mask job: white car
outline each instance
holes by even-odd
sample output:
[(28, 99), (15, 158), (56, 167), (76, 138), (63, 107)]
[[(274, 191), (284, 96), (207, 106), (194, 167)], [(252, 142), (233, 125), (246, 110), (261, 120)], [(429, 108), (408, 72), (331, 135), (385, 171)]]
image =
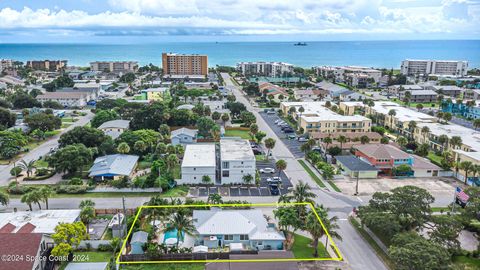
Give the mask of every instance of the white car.
[(261, 174), (262, 173), (271, 173), (271, 174), (275, 173), (275, 169), (267, 167), (265, 168), (263, 168), (259, 170)]
[(298, 141), (301, 142), (306, 142), (309, 140), (307, 138), (303, 137), (298, 137)]
[(283, 121), (280, 121), (276, 124), (279, 126), (286, 124), (286, 122), (282, 120)]
[(275, 177), (267, 178), (267, 182), (268, 184), (273, 183), (277, 183), (281, 182), (281, 181), (280, 177), (276, 176)]

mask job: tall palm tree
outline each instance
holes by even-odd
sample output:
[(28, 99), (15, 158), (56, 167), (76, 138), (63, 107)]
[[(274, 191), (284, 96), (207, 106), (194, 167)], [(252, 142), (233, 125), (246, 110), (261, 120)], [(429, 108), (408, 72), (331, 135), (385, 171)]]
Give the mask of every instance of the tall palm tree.
[(8, 193), (1, 191), (0, 192), (0, 205), (6, 206), (7, 204), (8, 206), (9, 201), (9, 197)]
[(408, 123), (408, 127), (410, 134), (410, 138), (413, 138), (414, 136), (415, 129), (417, 126), (417, 125), (416, 121), (412, 120)]
[[(318, 258), (318, 245), (319, 239), (326, 234), (317, 217), (313, 211), (310, 211), (306, 218), (306, 230), (311, 234), (313, 241), (312, 245), (313, 245), (315, 251), (313, 255)], [(342, 241), (342, 238), (336, 230), (340, 227), (337, 225), (338, 217), (336, 216), (329, 218), (328, 214), (329, 210), (324, 208), (321, 206), (316, 206), (315, 211), (325, 227), (326, 231), (328, 231), (331, 237), (336, 238)], [(326, 238), (325, 249), (328, 245), (328, 235)]]
[(169, 172), (172, 172), (174, 168), (175, 168), (178, 163), (178, 158), (175, 154), (171, 154), (167, 157), (166, 161), (167, 167)]
[(192, 234), (194, 234), (196, 230), (194, 225), (193, 224), (193, 220), (187, 216), (184, 212), (177, 212), (173, 214), (172, 214), (169, 220), (169, 226), (168, 230), (175, 229), (177, 230), (177, 241), (176, 245), (178, 248), (179, 242), (180, 240), (184, 241), (184, 234), (194, 235)]
[(423, 126), (421, 130), (421, 132), (424, 138), (424, 143), (427, 143), (426, 138), (426, 137), (430, 131), (429, 127), (427, 126)]
[(48, 201), (51, 196), (55, 194), (55, 192), (49, 187), (51, 186), (44, 186), (40, 189), (39, 193), (40, 192), (42, 199), (45, 203), (45, 206), (48, 211), (49, 208), (49, 201)]
[(465, 182), (463, 183), (467, 184), (468, 180), (468, 173), (471, 172), (474, 167), (473, 166), (472, 162), (468, 161), (464, 161), (460, 163), (459, 168), (463, 170), (465, 173)]
[(329, 136), (323, 139), (323, 143), (325, 144), (325, 161), (327, 158), (327, 151), (329, 147), (327, 147), (331, 144), (332, 144), (333, 141), (331, 137)]
[(222, 123), (223, 121), (223, 126), (225, 127), (226, 122), (228, 122), (230, 118), (229, 114), (225, 113), (221, 116)]
[(313, 199), (317, 196), (310, 190), (312, 190), (311, 186), (307, 183), (306, 183), (301, 180), (300, 180), (298, 184), (295, 187), (293, 191), (293, 198), (296, 202), (301, 203), (307, 202), (309, 203), (313, 203)]
[(214, 125), (211, 129), (210, 131), (210, 135), (211, 135), (214, 141), (219, 141), (220, 139), (221, 134), (220, 129), (218, 125)]
[(281, 172), (285, 170), (287, 167), (287, 162), (284, 160), (281, 159), (276, 162), (276, 167), (278, 171), (278, 175), (280, 176)]
[(396, 141), (400, 146), (404, 147), (407, 143), (407, 139), (405, 137), (401, 136), (399, 136)]
[(28, 161), (28, 162), (22, 159), (20, 162), (19, 167), (23, 169), (22, 170), (26, 171), (27, 175), (27, 177), (30, 177), (30, 175), (35, 168), (35, 161), (33, 160)]
[(119, 144), (117, 148), (117, 152), (121, 154), (126, 154), (130, 152), (130, 146), (125, 142), (123, 142)]
[(28, 206), (30, 211), (33, 211), (32, 206), (33, 201), (33, 197), (31, 193), (29, 192), (24, 194), (23, 194), (21, 198), (21, 202), (24, 203), (26, 203)]
[(94, 218), (95, 216), (95, 210), (93, 207), (89, 206), (82, 208), (81, 212), (80, 213), (80, 218), (82, 222), (86, 225), (87, 235), (89, 234), (89, 225)]
[(79, 205), (80, 210), (81, 209), (87, 207), (95, 207), (95, 202), (89, 199), (85, 199), (87, 200), (82, 200)]
[(449, 138), (448, 137), (446, 134), (443, 134), (438, 137), (438, 141), (442, 146), (442, 150), (446, 150), (446, 148), (448, 145)]
[(267, 159), (269, 159), (271, 150), (275, 147), (275, 143), (276, 143), (275, 139), (271, 138), (268, 138), (264, 140), (265, 147), (266, 147), (268, 151), (267, 154)]
[(463, 143), (461, 137), (457, 136), (453, 136), (450, 140), (450, 144), (453, 148), (457, 147), (461, 147), (462, 143)]
[(388, 113), (388, 114), (390, 117), (391, 126), (393, 127), (393, 122), (395, 114), (396, 116), (396, 111), (393, 109), (391, 109)]
[(337, 138), (337, 142), (341, 143), (340, 144), (340, 147), (343, 151), (343, 143), (346, 143), (347, 142), (347, 138), (343, 135), (341, 135)]

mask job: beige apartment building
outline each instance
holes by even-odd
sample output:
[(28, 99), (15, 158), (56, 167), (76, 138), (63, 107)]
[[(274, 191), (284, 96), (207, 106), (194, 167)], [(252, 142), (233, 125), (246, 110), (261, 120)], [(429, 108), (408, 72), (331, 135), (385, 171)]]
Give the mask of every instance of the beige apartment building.
[(166, 53), (162, 53), (162, 65), (163, 71), (165, 75), (199, 75), (206, 76), (208, 73), (208, 55), (203, 55), (189, 54), (191, 55), (184, 54)]
[(94, 71), (108, 72), (117, 73), (121, 73), (136, 72), (138, 69), (138, 62), (134, 61), (98, 61), (94, 62), (91, 62), (90, 65), (91, 70)]
[(57, 71), (65, 69), (67, 66), (67, 60), (42, 60), (36, 61), (38, 60), (33, 60), (31, 61), (27, 61), (27, 67), (29, 67), (35, 70), (53, 71)]
[[(303, 132), (314, 133), (327, 133), (350, 132), (369, 132), (371, 129), (371, 121), (369, 118), (359, 115), (341, 115), (325, 107), (325, 102), (317, 101), (311, 102), (283, 102), (279, 105), (284, 115), (292, 114), (290, 115), (299, 122), (299, 127), (305, 131)], [(289, 113), (291, 107), (295, 107), (295, 112)], [(300, 112), (300, 108), (303, 108), (304, 112)]]

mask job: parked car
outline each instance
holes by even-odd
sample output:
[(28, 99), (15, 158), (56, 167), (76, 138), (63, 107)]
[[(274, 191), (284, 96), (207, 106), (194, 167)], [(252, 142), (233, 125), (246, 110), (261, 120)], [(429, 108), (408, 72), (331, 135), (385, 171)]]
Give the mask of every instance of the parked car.
[(269, 189), (272, 196), (276, 196), (280, 194), (279, 190), (278, 185), (274, 184), (270, 184), (272, 185), (269, 185)]
[(278, 124), (276, 125), (280, 126), (286, 124), (286, 122), (282, 120), (276, 123)]
[(287, 129), (284, 129), (283, 132), (287, 134), (294, 133), (296, 132), (292, 129), (290, 128)]
[(282, 125), (280, 126), (281, 130), (287, 129), (288, 128), (292, 128), (287, 124)]
[(301, 142), (306, 142), (309, 140), (307, 138), (303, 137), (298, 137), (298, 141)]
[(271, 177), (267, 178), (267, 182), (268, 184), (275, 183), (279, 183), (281, 182), (281, 178), (277, 176), (273, 177)]
[(275, 111), (273, 110), (271, 110), (266, 113), (268, 114), (275, 114)]
[(294, 134), (289, 134), (288, 136), (287, 134), (287, 139), (293, 140), (296, 139), (296, 135)]
[(274, 123), (277, 124), (282, 121), (284, 121), (280, 119), (280, 118), (276, 120), (275, 119)]
[(262, 173), (271, 173), (271, 174), (275, 173), (275, 169), (267, 167), (266, 168), (262, 168), (259, 170), (261, 174)]
[(260, 155), (264, 154), (262, 150), (255, 148), (253, 150), (252, 148), (254, 155)]

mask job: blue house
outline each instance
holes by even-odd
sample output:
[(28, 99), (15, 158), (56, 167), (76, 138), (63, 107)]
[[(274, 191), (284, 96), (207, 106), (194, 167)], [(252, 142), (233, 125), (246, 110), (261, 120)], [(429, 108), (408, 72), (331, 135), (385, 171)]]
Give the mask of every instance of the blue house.
[(213, 208), (210, 210), (197, 210), (193, 211), (193, 215), (194, 225), (197, 231), (195, 246), (202, 245), (211, 249), (229, 247), (232, 249), (241, 245), (242, 249), (265, 250), (283, 250), (285, 238), (284, 234), (276, 228), (274, 224), (268, 223), (261, 211), (257, 209), (245, 210), (224, 210), (217, 208)]
[(171, 144), (174, 145), (183, 144), (181, 145), (196, 143), (197, 139), (197, 135), (198, 131), (194, 129), (182, 128), (181, 128), (171, 132)]
[(124, 176), (132, 177), (135, 171), (139, 157), (134, 155), (114, 154), (116, 155), (109, 155), (96, 158), (92, 166), (89, 171), (89, 177), (92, 177), (96, 180), (116, 180)]

